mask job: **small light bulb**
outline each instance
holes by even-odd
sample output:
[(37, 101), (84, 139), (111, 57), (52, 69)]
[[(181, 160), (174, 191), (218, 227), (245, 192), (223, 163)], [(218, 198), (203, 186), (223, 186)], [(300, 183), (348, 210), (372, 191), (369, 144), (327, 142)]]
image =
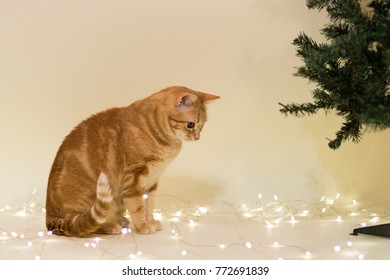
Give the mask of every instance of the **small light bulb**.
[(377, 217), (373, 217), (371, 220), (371, 222), (376, 223), (378, 222), (379, 218), (380, 217), (375, 216)]
[(86, 242), (85, 244), (84, 242), (84, 247), (89, 248), (90, 246), (90, 244)]
[(143, 200), (144, 198), (145, 200), (149, 198), (148, 194), (144, 194), (143, 196)]
[(182, 256), (186, 256), (187, 255), (187, 251), (185, 250), (184, 249), (181, 253)]
[(293, 224), (297, 223), (296, 219), (295, 221), (295, 216), (293, 215), (292, 214), (290, 222)]
[(250, 242), (246, 242), (245, 245), (248, 249), (251, 249), (252, 248), (252, 244)]
[(363, 260), (364, 259), (364, 255), (363, 254), (359, 254), (358, 257), (359, 260)]
[(224, 244), (220, 244), (219, 247), (221, 249), (225, 249), (226, 247), (226, 245)]
[(354, 198), (352, 201), (355, 206), (357, 205), (357, 202)]
[(182, 215), (182, 211), (180, 210), (175, 213), (175, 217), (181, 217)]
[(306, 251), (305, 255), (308, 257), (311, 257), (311, 252), (310, 251)]
[(44, 232), (42, 231), (40, 231), (36, 234), (40, 237), (43, 237), (44, 236)]
[(272, 222), (271, 224), (269, 221), (266, 221), (266, 225), (267, 223), (266, 227), (270, 229), (273, 228)]
[(199, 209), (198, 209), (200, 213), (205, 214), (208, 212), (208, 209), (204, 207), (199, 207)]
[(162, 214), (160, 213), (154, 213), (154, 216), (155, 220), (160, 221), (162, 220)]
[(341, 247), (337, 245), (337, 246), (334, 247), (334, 251), (337, 252), (339, 252), (341, 249)]
[(138, 251), (137, 254), (137, 256), (142, 256), (143, 254), (143, 252), (142, 251)]
[(276, 241), (272, 244), (275, 246), (278, 246), (279, 244), (280, 243)]
[(304, 216), (308, 216), (310, 212), (308, 211), (310, 210), (304, 210), (301, 215)]
[(195, 225), (195, 222), (193, 220), (189, 220), (189, 224), (191, 228), (192, 226), (192, 229)]
[(122, 234), (126, 235), (128, 233), (128, 229), (126, 228), (122, 228), (122, 231), (121, 229)]
[(33, 243), (30, 241), (28, 241), (27, 244), (28, 247), (32, 247)]
[(275, 195), (273, 197), (275, 201), (278, 201), (278, 197), (279, 196)]
[(352, 242), (350, 241), (348, 241), (347, 244), (348, 247), (352, 247)]

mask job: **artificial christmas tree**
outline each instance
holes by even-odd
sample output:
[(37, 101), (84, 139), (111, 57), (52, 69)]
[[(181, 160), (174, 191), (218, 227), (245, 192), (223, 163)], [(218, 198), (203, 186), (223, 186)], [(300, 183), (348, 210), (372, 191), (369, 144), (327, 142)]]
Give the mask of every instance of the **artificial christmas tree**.
[(297, 55), (303, 59), (305, 65), (298, 68), (297, 76), (306, 78), (316, 83), (318, 87), (312, 91), (313, 102), (298, 104), (293, 103), (286, 105), (281, 104), (281, 113), (299, 116), (315, 114), (319, 110), (335, 110), (345, 121), (333, 140), (328, 143), (332, 149), (337, 149), (345, 139), (358, 142), (362, 135), (362, 129), (364, 125), (382, 129), (390, 127), (390, 91), (389, 87), (390, 75), (390, 0), (371, 1), (368, 5), (370, 12), (363, 10), (358, 0), (307, 0), (307, 6), (311, 9), (321, 10), (325, 8), (329, 15), (331, 22), (320, 31), (327, 39), (327, 43), (317, 43), (303, 32), (292, 42), (297, 48)]
[[(366, 7), (358, 0), (307, 0), (308, 9), (326, 10), (329, 16), (330, 23), (320, 30), (326, 39), (325, 43), (317, 43), (303, 32), (292, 42), (297, 48), (297, 56), (302, 58), (304, 65), (298, 68), (296, 75), (316, 83), (317, 87), (311, 92), (313, 101), (301, 104), (291, 103), (286, 105), (279, 103), (282, 107), (280, 111), (287, 115), (301, 116), (315, 114), (320, 110), (333, 111), (345, 120), (334, 139), (329, 141), (328, 146), (333, 149), (339, 148), (343, 141), (350, 140), (357, 142), (361, 139), (364, 126), (380, 130), (390, 127), (390, 0), (378, 0), (370, 1)], [(374, 229), (375, 235), (390, 236), (390, 225), (386, 225), (383, 229)], [(354, 233), (368, 233), (367, 228), (361, 231), (357, 229)]]

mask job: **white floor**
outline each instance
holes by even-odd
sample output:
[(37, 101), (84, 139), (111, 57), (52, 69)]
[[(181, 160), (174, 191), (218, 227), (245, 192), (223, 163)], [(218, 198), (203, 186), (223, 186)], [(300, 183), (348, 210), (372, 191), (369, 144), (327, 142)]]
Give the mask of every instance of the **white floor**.
[(36, 204), (34, 209), (27, 207), (25, 211), (16, 208), (0, 207), (0, 259), (91, 259), (166, 259), (260, 259), (273, 260), (277, 259), (312, 260), (373, 260), (390, 259), (390, 239), (366, 235), (353, 236), (349, 235), (355, 227), (359, 227), (362, 223), (366, 225), (389, 222), (389, 218), (379, 211), (356, 209), (356, 211), (338, 211), (329, 203), (311, 204), (308, 211), (302, 208), (303, 203), (274, 201), (262, 204), (233, 206), (220, 201), (208, 206), (198, 206), (174, 197), (161, 197), (160, 201), (166, 200), (165, 206), (156, 211), (156, 216), (161, 219), (164, 229), (154, 234), (145, 236), (125, 231), (120, 235), (112, 236), (104, 235), (88, 238), (71, 238), (54, 236), (47, 232), (44, 225), (44, 212)]

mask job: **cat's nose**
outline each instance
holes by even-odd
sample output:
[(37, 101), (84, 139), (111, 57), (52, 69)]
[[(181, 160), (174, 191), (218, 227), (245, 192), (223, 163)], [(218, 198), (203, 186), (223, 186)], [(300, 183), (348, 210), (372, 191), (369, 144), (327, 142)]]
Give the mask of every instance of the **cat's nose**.
[(200, 133), (199, 132), (195, 132), (194, 134), (194, 138), (195, 140), (199, 140), (200, 138)]

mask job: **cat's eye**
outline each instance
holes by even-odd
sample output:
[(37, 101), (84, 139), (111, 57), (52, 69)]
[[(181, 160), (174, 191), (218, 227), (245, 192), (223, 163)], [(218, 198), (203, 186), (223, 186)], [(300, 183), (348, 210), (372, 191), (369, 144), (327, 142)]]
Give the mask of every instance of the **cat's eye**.
[(187, 122), (187, 128), (189, 129), (193, 129), (195, 127), (195, 123), (193, 122)]

